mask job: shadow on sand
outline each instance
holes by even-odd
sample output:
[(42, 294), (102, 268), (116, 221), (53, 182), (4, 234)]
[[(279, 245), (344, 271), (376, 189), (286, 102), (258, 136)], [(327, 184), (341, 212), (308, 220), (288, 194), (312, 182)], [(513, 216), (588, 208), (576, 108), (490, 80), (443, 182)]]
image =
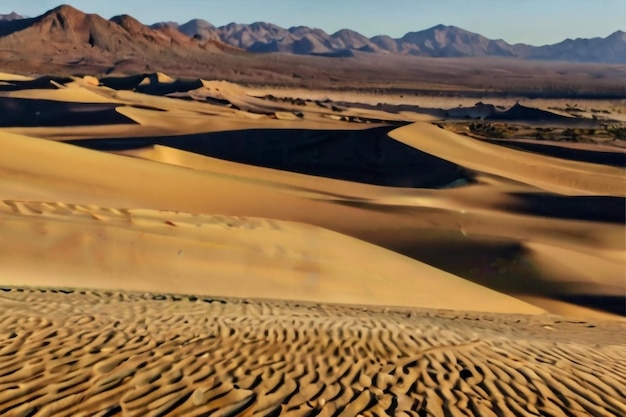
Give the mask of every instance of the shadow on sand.
[(530, 152), (557, 158), (617, 167), (626, 167), (626, 153), (617, 151), (613, 152), (596, 151), (568, 148), (554, 144), (549, 144), (533, 143), (517, 141), (488, 139), (481, 139), (482, 141), (501, 146), (518, 150)]
[(135, 124), (134, 121), (116, 111), (117, 104), (97, 103), (79, 103), (13, 98), (0, 97), (0, 127), (56, 127), (123, 124)]
[(67, 142), (83, 147), (107, 151), (122, 150), (154, 145), (161, 145), (216, 158), (252, 165), (318, 176), (385, 186), (420, 188), (446, 188), (452, 186), (461, 186), (473, 182), (472, 174), (460, 166), (425, 153), (392, 139), (386, 134), (396, 127), (377, 127), (364, 130), (303, 130), (269, 129), (229, 131), (164, 137), (80, 140)]

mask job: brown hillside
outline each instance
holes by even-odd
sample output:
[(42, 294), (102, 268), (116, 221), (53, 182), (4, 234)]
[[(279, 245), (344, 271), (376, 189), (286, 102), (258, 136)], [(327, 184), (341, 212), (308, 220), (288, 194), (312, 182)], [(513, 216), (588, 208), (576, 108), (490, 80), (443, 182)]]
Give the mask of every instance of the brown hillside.
[(215, 51), (226, 49), (215, 42), (201, 44), (177, 31), (153, 30), (130, 16), (124, 15), (107, 20), (96, 14), (86, 14), (70, 6), (63, 5), (48, 12), (38, 18), (30, 20), (28, 24), (0, 38), (0, 49), (11, 50), (21, 55), (34, 54), (54, 60), (84, 61), (113, 62), (130, 58), (141, 59), (152, 62), (166, 61), (181, 57), (198, 59), (206, 50)]

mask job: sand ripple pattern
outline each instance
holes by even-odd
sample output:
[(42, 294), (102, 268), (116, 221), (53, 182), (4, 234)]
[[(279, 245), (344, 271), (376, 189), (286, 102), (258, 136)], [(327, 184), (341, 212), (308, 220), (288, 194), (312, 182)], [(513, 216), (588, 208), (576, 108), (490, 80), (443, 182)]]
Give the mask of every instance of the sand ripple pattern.
[(219, 299), (202, 297), (83, 291), (8, 289), (0, 290), (0, 416), (62, 416), (265, 415), (371, 416), (382, 415), (444, 416), (466, 415), (489, 416), (626, 416), (626, 324), (603, 322), (567, 322), (552, 316), (524, 316), (331, 306), (323, 305)]

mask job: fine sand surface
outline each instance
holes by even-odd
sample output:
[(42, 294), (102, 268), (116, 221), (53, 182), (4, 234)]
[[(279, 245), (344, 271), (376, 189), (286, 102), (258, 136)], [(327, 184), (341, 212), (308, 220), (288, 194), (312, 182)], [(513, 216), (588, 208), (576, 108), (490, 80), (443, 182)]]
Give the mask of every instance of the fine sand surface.
[[(621, 143), (541, 144), (526, 140), (527, 150), (490, 140), (477, 140), (431, 123), (451, 113), (432, 98), (378, 106), (372, 99), (341, 91), (332, 101), (322, 92), (249, 89), (223, 81), (179, 80), (162, 73), (102, 79), (87, 77), (29, 79), (0, 73), (0, 311), (0, 415), (299, 415), (468, 415), (625, 415), (626, 335), (626, 184)], [(551, 110), (564, 104), (543, 99), (528, 113), (579, 124)], [(620, 123), (612, 102), (580, 103), (580, 107), (606, 110), (613, 123)], [(457, 113), (478, 111), (473, 102)], [(582, 116), (583, 124), (601, 123)]]
[[(0, 222), (3, 231), (0, 243), (5, 249), (0, 257), (6, 285), (41, 285), (44, 275), (47, 287), (85, 287), (85, 271), (89, 271), (90, 286), (109, 289), (171, 292), (234, 297), (254, 297), (325, 302), (489, 311), (494, 312), (541, 313), (541, 309), (402, 256), (355, 239), (311, 226), (271, 220), (196, 215), (148, 210), (118, 210), (54, 203), (26, 203), (6, 201), (0, 203)], [(132, 280), (128, 276), (126, 271), (132, 271)], [(474, 302), (481, 299), (480, 307)]]
[(567, 321), (555, 316), (497, 315), (445, 311), (370, 308), (264, 301), (244, 301), (207, 297), (68, 290), (43, 291), (7, 289), (0, 292), (1, 313), (0, 376), (0, 415), (71, 415), (186, 416), (223, 415), (359, 415), (496, 416), (507, 415), (573, 416), (625, 416), (626, 346), (622, 345), (626, 324), (590, 321)]

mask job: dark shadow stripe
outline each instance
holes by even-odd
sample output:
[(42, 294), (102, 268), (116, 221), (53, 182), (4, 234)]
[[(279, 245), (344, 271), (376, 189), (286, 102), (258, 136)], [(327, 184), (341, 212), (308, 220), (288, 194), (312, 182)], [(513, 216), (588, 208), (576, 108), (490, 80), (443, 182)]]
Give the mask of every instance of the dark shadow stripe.
[(512, 193), (517, 201), (512, 204), (500, 207), (504, 211), (553, 218), (611, 223), (626, 224), (626, 198), (610, 196), (564, 196), (553, 194), (521, 193)]
[(626, 153), (616, 152), (591, 151), (561, 147), (557, 145), (502, 140), (480, 139), (486, 142), (497, 145), (518, 150), (530, 152), (568, 160), (584, 162), (610, 166), (622, 167), (626, 167)]
[(385, 186), (420, 188), (443, 188), (463, 185), (474, 182), (472, 174), (460, 166), (428, 154), (390, 138), (387, 133), (395, 127), (386, 126), (362, 130), (318, 130), (256, 129), (161, 137), (78, 140), (67, 142), (87, 148), (108, 151), (115, 151), (138, 148), (157, 144), (216, 158), (258, 166), (311, 175)]
[(104, 103), (75, 103), (46, 100), (40, 100), (0, 97), (0, 127), (57, 127), (126, 124), (135, 124), (135, 122), (114, 110), (120, 105)]
[(626, 317), (626, 296), (576, 295), (555, 296), (559, 300), (577, 305), (611, 313)]

